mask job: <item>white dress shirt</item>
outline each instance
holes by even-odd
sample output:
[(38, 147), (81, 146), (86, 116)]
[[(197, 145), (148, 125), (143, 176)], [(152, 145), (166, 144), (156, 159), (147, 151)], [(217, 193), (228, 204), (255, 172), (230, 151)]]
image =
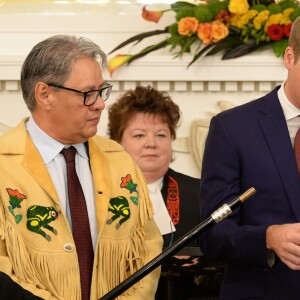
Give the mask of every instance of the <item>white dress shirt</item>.
[(286, 120), (290, 136), (293, 147), (294, 145), (294, 141), (298, 128), (299, 130), (300, 124), (300, 109), (299, 109), (292, 104), (288, 99), (284, 91), (284, 89), (285, 81), (281, 86), (278, 91), (278, 97), (283, 110), (284, 115)]
[[(44, 161), (53, 182), (61, 204), (71, 228), (72, 228), (72, 224), (69, 204), (68, 193), (67, 178), (66, 163), (61, 151), (66, 145), (60, 143), (41, 130), (31, 116), (26, 123), (27, 130), (34, 144), (38, 150), (41, 156)], [(86, 202), (92, 239), (94, 250), (98, 235), (95, 211), (95, 205), (93, 187), (93, 180), (85, 145), (83, 144), (75, 144), (73, 145), (77, 150), (75, 160), (77, 174), (82, 187)]]
[(163, 178), (160, 179), (154, 182), (147, 184), (149, 192), (150, 198), (152, 202), (154, 213), (154, 219), (159, 229), (161, 234), (164, 235), (176, 231), (175, 227), (171, 219), (168, 211), (165, 204), (164, 200), (162, 196), (161, 191), (163, 184)]

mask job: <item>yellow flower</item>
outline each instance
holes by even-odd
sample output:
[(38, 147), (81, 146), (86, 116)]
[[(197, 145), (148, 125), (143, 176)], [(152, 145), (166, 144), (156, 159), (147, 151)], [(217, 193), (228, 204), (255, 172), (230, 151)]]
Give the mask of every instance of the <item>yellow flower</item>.
[(260, 30), (261, 29), (263, 24), (265, 23), (268, 18), (270, 14), (270, 11), (269, 10), (266, 10), (259, 12), (257, 16), (253, 19), (254, 28), (257, 30)]
[(151, 21), (156, 23), (160, 20), (161, 16), (165, 13), (162, 11), (150, 11), (146, 9), (146, 6), (144, 6), (142, 10), (142, 18), (147, 21)]
[(197, 31), (199, 23), (197, 19), (194, 17), (187, 17), (180, 19), (180, 21), (178, 23), (178, 33), (181, 35), (191, 36), (192, 35)]
[(123, 65), (127, 62), (132, 58), (132, 55), (125, 55), (119, 54), (113, 57), (113, 58), (109, 60), (108, 65), (108, 70), (111, 75), (115, 70)]
[(290, 16), (294, 11), (294, 9), (292, 8), (288, 8), (284, 10), (283, 13), (283, 19), (281, 24), (284, 25), (286, 25), (292, 22), (290, 18)]
[(257, 11), (252, 9), (241, 15), (236, 15), (232, 17), (231, 21), (231, 25), (236, 26), (234, 27), (242, 28), (250, 22), (248, 21), (252, 19), (256, 16), (257, 12)]
[(228, 7), (228, 8), (231, 13), (238, 14), (243, 14), (248, 11), (249, 7), (248, 1), (246, 0), (230, 0)]

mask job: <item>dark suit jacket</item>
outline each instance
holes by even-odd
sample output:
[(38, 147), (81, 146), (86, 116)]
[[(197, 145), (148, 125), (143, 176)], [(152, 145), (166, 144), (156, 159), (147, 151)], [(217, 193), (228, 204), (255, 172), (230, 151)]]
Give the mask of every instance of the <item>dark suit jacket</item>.
[(292, 146), (287, 126), (277, 94), (278, 87), (262, 98), (221, 113), (212, 119), (207, 139), (202, 168), (200, 201), (201, 213), (201, 218), (205, 219), (217, 208), (252, 187), (256, 189), (257, 193), (234, 211), (230, 217), (213, 226), (201, 236), (201, 249), (206, 256), (227, 262), (220, 298), (229, 300), (240, 299), (300, 299), (300, 272), (291, 270), (277, 258), (271, 269), (267, 262), (266, 239), (266, 230), (269, 225), (300, 222), (300, 183)]
[[(175, 226), (176, 230), (173, 234), (173, 243), (183, 236), (192, 229), (200, 223), (199, 206), (200, 184), (200, 179), (194, 178), (181, 173), (179, 173), (169, 168), (169, 169), (164, 178), (162, 191), (162, 195), (166, 203), (167, 195), (168, 181), (169, 175), (177, 181), (179, 189), (180, 205), (180, 218), (179, 223)], [(163, 235), (164, 239), (164, 248), (170, 245), (172, 237), (171, 238), (172, 234)], [(194, 246), (198, 245), (196, 240), (187, 246)]]
[[(199, 207), (200, 180), (177, 172), (171, 169), (170, 168), (164, 177), (162, 192), (162, 195), (166, 203), (167, 196), (168, 180), (170, 176), (177, 181), (179, 190), (180, 204), (180, 218), (179, 222), (176, 226), (176, 231), (172, 234), (163, 235), (164, 241), (164, 248), (169, 246), (183, 236), (192, 229), (199, 224), (200, 220)], [(165, 300), (170, 299), (170, 293), (172, 293), (172, 300), (184, 300), (194, 296), (198, 296), (202, 290), (194, 283), (194, 275), (185, 270), (184, 275), (178, 277), (178, 275), (175, 277), (161, 277), (155, 298), (157, 300)], [(174, 258), (162, 264), (163, 273), (166, 272), (168, 266), (178, 263)], [(192, 246), (197, 247), (199, 243), (195, 239), (186, 247), (190, 247)], [(172, 286), (170, 286), (170, 282), (172, 282)], [(168, 279), (170, 280), (168, 285)]]
[(8, 275), (2, 272), (0, 272), (0, 290), (1, 300), (42, 300), (42, 299), (34, 295), (28, 291), (24, 289), (19, 285), (12, 280)]

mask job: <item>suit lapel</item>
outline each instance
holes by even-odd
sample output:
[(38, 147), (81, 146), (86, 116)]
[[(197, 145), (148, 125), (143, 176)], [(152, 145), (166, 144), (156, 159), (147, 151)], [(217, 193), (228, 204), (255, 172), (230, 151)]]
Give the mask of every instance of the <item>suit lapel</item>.
[(25, 150), (23, 164), (26, 169), (33, 177), (36, 181), (51, 198), (57, 203), (60, 203), (53, 183), (49, 173), (42, 158), (28, 135), (26, 135)]
[(108, 210), (107, 209), (109, 201), (110, 189), (109, 165), (107, 160), (104, 156), (99, 150), (98, 146), (94, 142), (91, 138), (88, 145), (90, 161), (91, 168), (93, 176), (94, 189), (95, 193), (96, 219), (97, 217), (98, 230), (99, 234), (101, 233)]
[(261, 110), (262, 115), (259, 122), (267, 143), (282, 181), (287, 195), (298, 221), (300, 221), (300, 183), (295, 160), (293, 149), (290, 138), (286, 122), (277, 94), (275, 95), (271, 93), (271, 95), (266, 100)]

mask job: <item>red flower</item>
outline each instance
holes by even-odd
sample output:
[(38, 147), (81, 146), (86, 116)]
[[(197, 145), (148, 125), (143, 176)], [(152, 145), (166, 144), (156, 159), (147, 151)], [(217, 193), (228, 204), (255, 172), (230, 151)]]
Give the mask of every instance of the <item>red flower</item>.
[(288, 24), (283, 27), (284, 35), (289, 38), (291, 30), (292, 23), (290, 23)]
[(231, 16), (231, 14), (225, 9), (221, 9), (215, 17), (215, 20), (220, 20), (218, 21), (224, 22), (225, 20), (229, 20)]
[(267, 31), (268, 36), (272, 39), (270, 40), (276, 40), (274, 41), (280, 40), (282, 39), (284, 35), (284, 31), (282, 26), (278, 24), (274, 24), (270, 25)]
[(156, 23), (160, 20), (161, 16), (165, 13), (162, 11), (150, 11), (146, 9), (146, 6), (144, 6), (142, 12), (142, 18), (147, 21), (151, 21)]

